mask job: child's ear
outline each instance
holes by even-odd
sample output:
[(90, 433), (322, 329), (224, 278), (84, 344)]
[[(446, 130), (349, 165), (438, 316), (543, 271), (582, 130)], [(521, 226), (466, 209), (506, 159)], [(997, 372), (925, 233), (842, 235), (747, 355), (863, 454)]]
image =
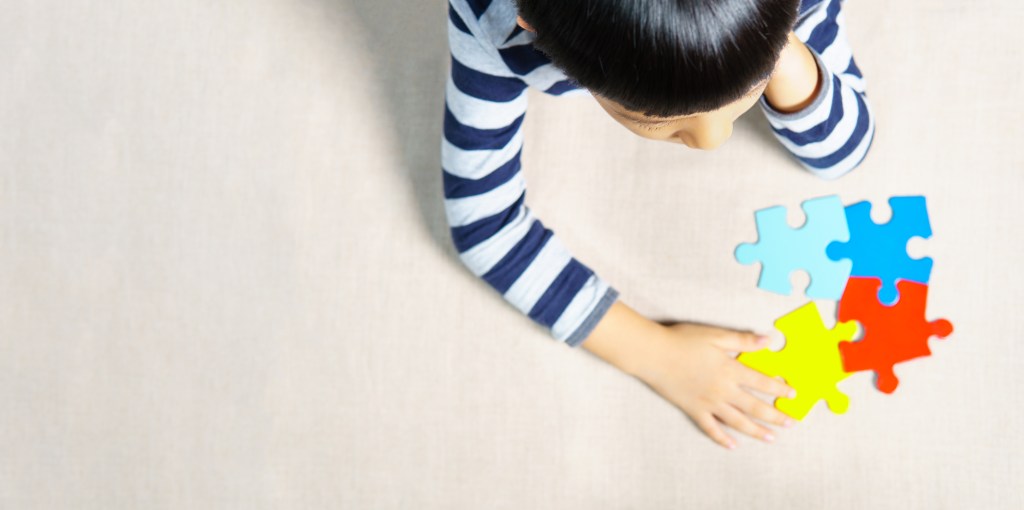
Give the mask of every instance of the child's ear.
[(535, 31), (532, 26), (525, 22), (522, 17), (518, 16), (517, 17), (517, 24), (525, 30), (526, 30), (530, 32), (536, 33), (536, 29)]

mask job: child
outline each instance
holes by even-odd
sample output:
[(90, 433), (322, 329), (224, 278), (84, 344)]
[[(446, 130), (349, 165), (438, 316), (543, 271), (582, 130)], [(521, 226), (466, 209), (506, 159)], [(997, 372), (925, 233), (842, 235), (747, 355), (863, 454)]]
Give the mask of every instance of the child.
[(527, 86), (555, 95), (590, 94), (617, 121), (640, 136), (712, 150), (731, 135), (733, 121), (757, 102), (777, 138), (810, 173), (834, 180), (859, 165), (873, 141), (874, 121), (866, 100), (864, 82), (846, 38), (839, 0), (448, 0), (451, 70), (446, 89), (442, 164), (446, 214), (455, 246), (464, 265), (502, 294), (508, 302), (572, 347), (580, 346), (642, 381), (683, 411), (711, 438), (731, 450), (736, 444), (718, 422), (770, 443), (774, 438), (769, 429), (753, 420), (789, 427), (794, 422), (748, 390), (780, 397), (794, 395), (791, 387), (740, 364), (728, 353), (756, 350), (766, 346), (766, 336), (693, 324), (661, 325), (642, 316), (617, 299), (619, 293), (569, 252), (525, 204), (525, 183), (520, 171), (521, 129), (527, 105)]

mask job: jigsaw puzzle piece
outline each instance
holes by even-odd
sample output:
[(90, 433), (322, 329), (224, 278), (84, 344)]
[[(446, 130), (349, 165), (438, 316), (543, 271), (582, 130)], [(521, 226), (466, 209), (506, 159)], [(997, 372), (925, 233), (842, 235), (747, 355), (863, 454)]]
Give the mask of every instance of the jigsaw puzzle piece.
[(880, 303), (876, 298), (882, 283), (878, 278), (851, 277), (838, 307), (838, 321), (858, 321), (865, 332), (861, 341), (840, 343), (838, 347), (844, 370), (850, 372), (869, 370), (876, 371), (876, 388), (885, 393), (892, 393), (900, 383), (894, 372), (894, 365), (906, 361), (931, 354), (928, 343), (930, 337), (944, 338), (952, 332), (953, 328), (950, 322), (944, 319), (929, 321), (925, 319), (928, 285), (903, 279), (897, 282), (899, 301), (891, 306)]
[(898, 296), (896, 281), (901, 279), (928, 284), (933, 263), (931, 258), (912, 259), (906, 252), (907, 243), (911, 237), (929, 238), (932, 233), (927, 211), (925, 196), (897, 196), (889, 199), (892, 216), (888, 223), (879, 225), (873, 222), (870, 215), (871, 202), (863, 201), (847, 206), (845, 211), (849, 233), (849, 240), (845, 242), (838, 241), (827, 245), (826, 254), (832, 260), (851, 260), (852, 264), (851, 276), (880, 278), (883, 283), (877, 298), (883, 304), (894, 304)]
[(832, 329), (825, 328), (815, 302), (809, 302), (796, 310), (776, 320), (775, 327), (783, 333), (786, 339), (785, 346), (779, 352), (767, 349), (739, 354), (737, 360), (752, 368), (770, 376), (780, 376), (797, 391), (794, 399), (778, 398), (775, 404), (778, 409), (792, 418), (801, 420), (819, 400), (825, 399), (831, 412), (839, 414), (846, 412), (849, 404), (848, 397), (836, 388), (836, 384), (850, 375), (843, 368), (837, 347), (842, 342), (847, 342), (857, 334), (857, 324), (853, 322), (839, 323)]
[(826, 255), (825, 249), (830, 243), (850, 240), (845, 209), (838, 196), (832, 195), (803, 201), (802, 206), (806, 219), (802, 227), (794, 229), (788, 225), (785, 207), (777, 206), (759, 210), (755, 214), (759, 242), (740, 244), (735, 251), (735, 259), (745, 265), (761, 262), (761, 270), (758, 283), (758, 288), (785, 295), (791, 294), (792, 288), (790, 280), (791, 273), (796, 270), (805, 270), (811, 279), (805, 293), (809, 298), (836, 300), (841, 296), (852, 267), (851, 260), (834, 260)]
[(807, 415), (813, 407), (819, 400), (824, 399), (832, 412), (838, 414), (843, 414), (848, 410), (849, 404), (849, 397), (836, 389), (817, 398), (810, 397), (801, 399), (799, 391), (796, 399), (780, 398), (776, 404), (778, 409), (789, 416), (800, 419)]

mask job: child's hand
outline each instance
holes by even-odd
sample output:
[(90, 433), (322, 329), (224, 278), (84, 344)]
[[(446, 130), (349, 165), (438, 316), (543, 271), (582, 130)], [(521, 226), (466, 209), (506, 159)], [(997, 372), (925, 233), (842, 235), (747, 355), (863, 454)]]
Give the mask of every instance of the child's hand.
[(795, 396), (794, 390), (780, 380), (769, 377), (737, 361), (728, 353), (760, 350), (767, 344), (767, 337), (762, 341), (754, 334), (689, 323), (681, 323), (666, 327), (667, 334), (654, 339), (657, 346), (652, 351), (655, 355), (647, 362), (639, 366), (635, 375), (663, 397), (681, 409), (710, 437), (727, 448), (735, 448), (735, 440), (722, 430), (720, 421), (743, 433), (770, 442), (775, 439), (770, 430), (751, 418), (786, 427), (794, 425), (793, 420), (771, 405), (748, 392), (753, 390), (776, 397)]
[(620, 301), (616, 301), (582, 346), (625, 372), (637, 377), (664, 398), (682, 410), (715, 441), (728, 448), (735, 448), (736, 442), (723, 431), (718, 420), (737, 430), (769, 442), (774, 439), (769, 429), (755, 422), (752, 418), (777, 425), (790, 426), (795, 422), (768, 403), (752, 395), (750, 389), (776, 397), (794, 396), (793, 389), (780, 380), (769, 377), (740, 363), (729, 353), (751, 351), (765, 347), (767, 340), (760, 342), (755, 334), (689, 323), (682, 323), (665, 326), (645, 318)]

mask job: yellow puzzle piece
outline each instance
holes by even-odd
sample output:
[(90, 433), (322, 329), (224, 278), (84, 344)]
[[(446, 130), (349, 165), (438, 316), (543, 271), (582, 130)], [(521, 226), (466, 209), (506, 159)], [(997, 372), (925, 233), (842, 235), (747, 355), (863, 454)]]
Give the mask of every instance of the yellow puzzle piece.
[(794, 399), (778, 398), (775, 404), (779, 410), (797, 420), (801, 420), (819, 400), (824, 399), (833, 413), (844, 414), (849, 404), (849, 398), (836, 388), (836, 384), (850, 375), (844, 371), (838, 348), (840, 342), (849, 341), (856, 335), (858, 328), (856, 321), (839, 323), (831, 330), (825, 327), (814, 302), (810, 302), (775, 321), (774, 326), (785, 335), (786, 343), (781, 351), (773, 351), (767, 348), (758, 351), (742, 353), (736, 360), (769, 376), (780, 376), (798, 393)]

